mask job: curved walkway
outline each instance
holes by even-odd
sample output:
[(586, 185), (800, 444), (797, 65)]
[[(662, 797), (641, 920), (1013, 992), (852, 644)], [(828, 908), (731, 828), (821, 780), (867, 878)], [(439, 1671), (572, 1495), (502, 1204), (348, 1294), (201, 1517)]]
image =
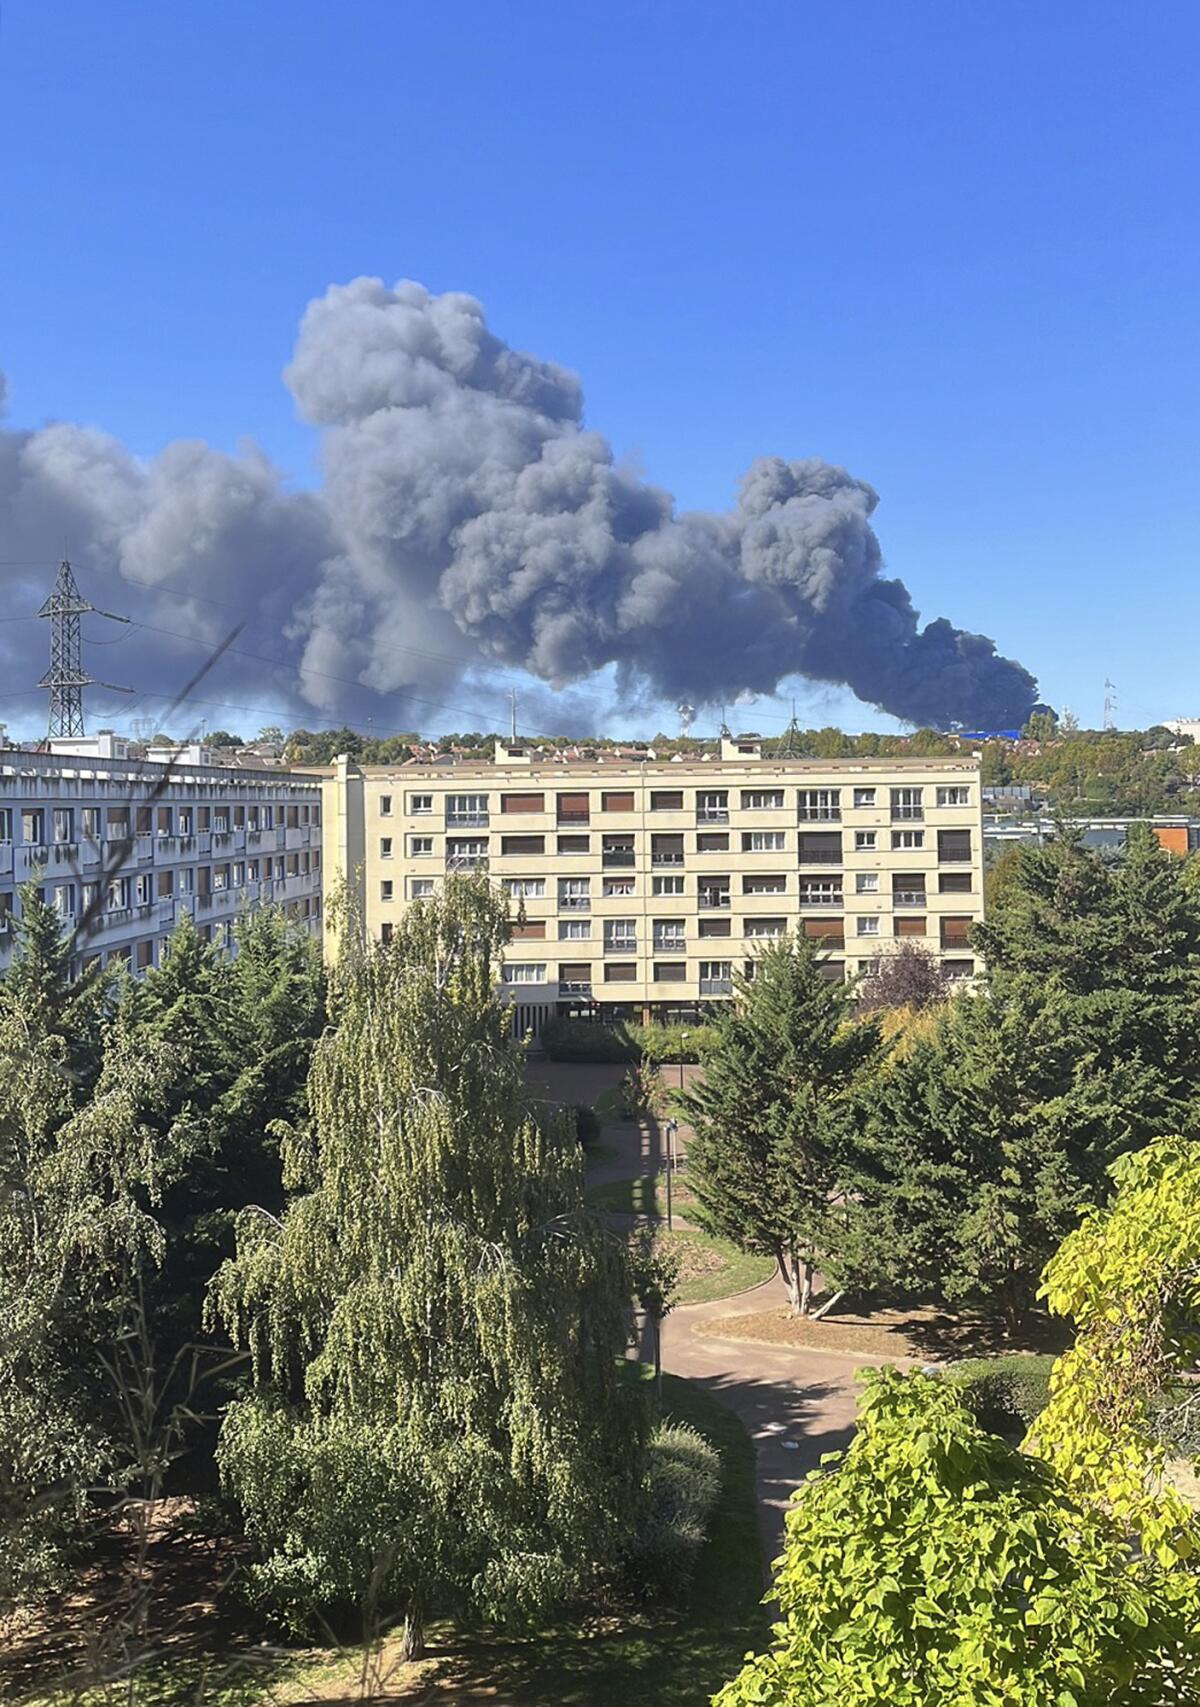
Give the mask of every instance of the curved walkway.
[(776, 1278), (749, 1292), (707, 1304), (677, 1307), (662, 1325), (663, 1368), (694, 1381), (741, 1418), (756, 1446), (756, 1482), (760, 1531), (767, 1567), (780, 1551), (785, 1509), (794, 1489), (820, 1462), (823, 1453), (842, 1449), (852, 1436), (857, 1404), (856, 1369), (886, 1361), (854, 1354), (821, 1353), (730, 1338), (724, 1339), (698, 1331), (717, 1319), (785, 1305), (787, 1292)]

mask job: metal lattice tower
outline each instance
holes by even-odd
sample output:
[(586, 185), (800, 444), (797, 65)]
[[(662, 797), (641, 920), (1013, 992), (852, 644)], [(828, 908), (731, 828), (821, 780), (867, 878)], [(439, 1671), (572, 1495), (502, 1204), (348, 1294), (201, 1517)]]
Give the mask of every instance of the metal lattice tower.
[(48, 737), (75, 737), (84, 735), (82, 689), (94, 681), (82, 669), (80, 618), (96, 609), (79, 593), (69, 561), (63, 560), (59, 566), (53, 590), (37, 615), (51, 620), (50, 668), (37, 685), (50, 690)]

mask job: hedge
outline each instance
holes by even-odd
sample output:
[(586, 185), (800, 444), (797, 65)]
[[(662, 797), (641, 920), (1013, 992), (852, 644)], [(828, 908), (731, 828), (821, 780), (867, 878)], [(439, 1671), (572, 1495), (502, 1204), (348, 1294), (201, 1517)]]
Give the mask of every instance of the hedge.
[(1055, 1361), (1054, 1355), (1033, 1355), (1011, 1354), (988, 1359), (971, 1359), (956, 1363), (947, 1370), (947, 1377), (959, 1390), (964, 1403), (983, 1428), (1010, 1439), (1019, 1440), (1047, 1403), (1049, 1375)]
[(632, 1585), (648, 1595), (678, 1597), (685, 1588), (706, 1533), (709, 1517), (721, 1488), (720, 1454), (698, 1431), (685, 1423), (662, 1423), (648, 1442), (637, 1526), (627, 1553), (627, 1569)]
[(655, 1023), (622, 1022), (617, 1024), (554, 1017), (546, 1021), (540, 1034), (540, 1044), (551, 1060), (567, 1062), (614, 1063), (634, 1063), (644, 1060), (656, 1064), (700, 1061), (713, 1044), (717, 1034), (712, 1025), (672, 1026)]

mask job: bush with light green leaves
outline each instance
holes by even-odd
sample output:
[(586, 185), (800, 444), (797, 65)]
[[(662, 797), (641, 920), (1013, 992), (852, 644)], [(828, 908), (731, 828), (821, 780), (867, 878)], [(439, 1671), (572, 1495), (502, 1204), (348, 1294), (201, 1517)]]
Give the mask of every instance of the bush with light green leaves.
[(1083, 1707), (1153, 1707), (1200, 1699), (1200, 1639), (1195, 1622), (1196, 1580), (1190, 1571), (1169, 1571), (1132, 1550), (1122, 1529), (1100, 1510), (1075, 1502), (1060, 1474), (980, 1428), (945, 1381), (883, 1369), (866, 1375), (858, 1432), (844, 1456), (832, 1455), (798, 1492), (788, 1513), (786, 1543), (772, 1590), (783, 1614), (769, 1652), (753, 1657), (715, 1699), (720, 1707)]

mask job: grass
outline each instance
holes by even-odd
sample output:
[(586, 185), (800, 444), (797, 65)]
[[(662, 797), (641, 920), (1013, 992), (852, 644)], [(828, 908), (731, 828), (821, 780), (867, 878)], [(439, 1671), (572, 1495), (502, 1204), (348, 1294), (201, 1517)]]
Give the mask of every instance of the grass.
[[(769, 1279), (775, 1268), (771, 1258), (746, 1253), (728, 1241), (713, 1237), (695, 1226), (678, 1226), (669, 1232), (661, 1225), (656, 1238), (670, 1246), (680, 1258), (680, 1275), (677, 1302), (681, 1304), (707, 1303), (737, 1294)], [(584, 1197), (591, 1207), (610, 1214), (666, 1219), (665, 1174), (640, 1176), (588, 1188)], [(673, 1184), (673, 1207), (684, 1219), (696, 1200), (686, 1184), (686, 1177), (677, 1175)]]
[[(665, 1218), (666, 1210), (665, 1173), (645, 1175), (589, 1187), (585, 1191), (585, 1201), (590, 1206), (605, 1212)], [(673, 1182), (672, 1197), (674, 1209), (686, 1217), (689, 1208), (697, 1201), (686, 1182), (686, 1176), (677, 1173)]]

